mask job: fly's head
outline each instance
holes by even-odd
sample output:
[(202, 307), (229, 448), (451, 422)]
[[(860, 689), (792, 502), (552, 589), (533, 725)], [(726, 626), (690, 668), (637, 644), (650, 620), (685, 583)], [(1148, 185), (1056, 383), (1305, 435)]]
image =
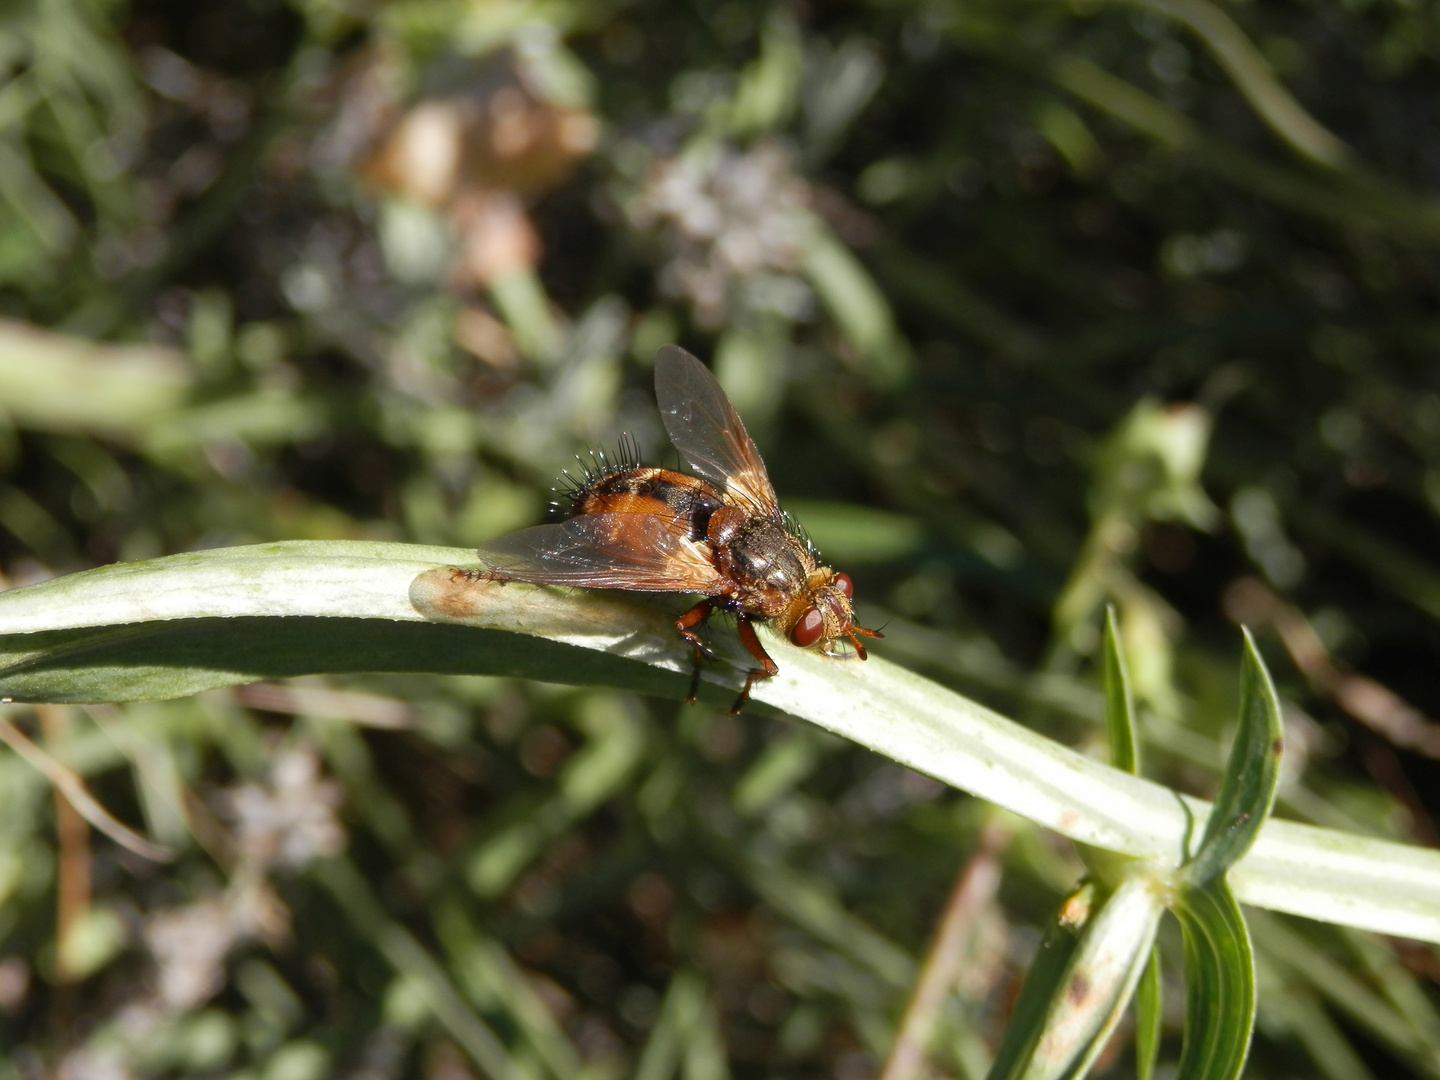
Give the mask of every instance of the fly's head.
[(812, 577), (808, 594), (796, 610), (794, 620), (789, 624), (788, 634), (792, 643), (801, 648), (816, 648), (830, 656), (842, 655), (833, 650), (834, 643), (841, 637), (848, 638), (860, 660), (866, 659), (866, 650), (856, 635), (879, 637), (881, 633), (855, 626), (852, 603), (854, 589), (852, 580), (847, 574), (836, 572), (828, 568), (820, 568)]

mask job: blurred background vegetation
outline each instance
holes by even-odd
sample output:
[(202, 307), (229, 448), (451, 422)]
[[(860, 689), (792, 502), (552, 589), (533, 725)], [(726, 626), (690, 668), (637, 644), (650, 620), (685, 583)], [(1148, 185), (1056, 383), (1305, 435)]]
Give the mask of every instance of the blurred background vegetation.
[[(1440, 310), (1440, 6), (1431, 0), (760, 3), (753, 0), (8, 0), (0, 14), (0, 563), (11, 585), (113, 561), (272, 539), (367, 537), (466, 546), (539, 520), (571, 455), (635, 433), (651, 459), (671, 464), (647, 370), (658, 345), (677, 340), (711, 362), (756, 435), (784, 500), (856, 585), (864, 624), (887, 627), (878, 651), (1062, 740), (1103, 751), (1094, 658), (1103, 605), (1117, 605), (1145, 723), (1148, 774), (1193, 794), (1211, 794), (1234, 707), (1240, 621), (1255, 627), (1286, 698), (1288, 757), (1280, 815), (1433, 846), (1440, 652)], [(501, 680), (370, 676), (241, 688), (172, 703), (16, 712), (21, 728), (172, 859), (114, 828), (99, 834), (16, 755), (0, 768), (0, 1077), (597, 1077), (874, 1077), (901, 1030), (932, 1037), (928, 1065), (899, 1054), (886, 1076), (981, 1076), (1044, 921), (1081, 871), (1071, 847), (920, 775), (754, 708), (739, 719), (617, 693)], [(1262, 1011), (1250, 1076), (1440, 1076), (1435, 950), (1268, 916), (1255, 919)], [(948, 993), (906, 1010), (919, 971), (943, 971)], [(1174, 1059), (1180, 1012), (1172, 983), (1165, 1050)], [(943, 955), (926, 953), (947, 913), (955, 930)]]

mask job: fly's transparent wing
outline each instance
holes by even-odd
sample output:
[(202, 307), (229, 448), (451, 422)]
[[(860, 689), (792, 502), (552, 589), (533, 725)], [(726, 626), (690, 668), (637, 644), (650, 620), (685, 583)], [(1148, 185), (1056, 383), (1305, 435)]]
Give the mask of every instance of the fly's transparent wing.
[(677, 346), (667, 344), (658, 351), (655, 363), (656, 394), (662, 418), (672, 443), (699, 476), (724, 490), (728, 501), (758, 515), (779, 517), (778, 502), (765, 467), (737, 412), (712, 374), (697, 358)]
[(477, 549), (486, 566), (503, 578), (540, 584), (666, 592), (711, 593), (718, 578), (708, 545), (690, 540), (682, 525), (657, 515), (638, 513), (600, 513), (582, 515), (567, 521), (541, 525), (499, 538)]

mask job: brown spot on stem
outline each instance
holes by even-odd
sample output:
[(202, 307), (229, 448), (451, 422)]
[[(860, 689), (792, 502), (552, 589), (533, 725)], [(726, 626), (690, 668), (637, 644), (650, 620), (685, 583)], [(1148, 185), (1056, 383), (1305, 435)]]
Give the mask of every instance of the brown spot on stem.
[(487, 593), (503, 584), (490, 576), (486, 571), (474, 568), (440, 567), (419, 574), (411, 584), (410, 599), (413, 606), (426, 617), (444, 620), (461, 620), (476, 616), (483, 607)]

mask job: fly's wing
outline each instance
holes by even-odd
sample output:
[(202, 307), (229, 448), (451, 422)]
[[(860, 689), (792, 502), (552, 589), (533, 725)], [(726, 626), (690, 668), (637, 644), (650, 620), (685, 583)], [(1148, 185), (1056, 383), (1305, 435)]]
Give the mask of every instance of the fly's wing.
[(648, 591), (710, 593), (719, 578), (707, 545), (690, 540), (682, 528), (661, 516), (641, 513), (601, 513), (581, 515), (566, 521), (536, 526), (492, 541), (477, 550), (484, 564), (503, 578), (540, 584)]
[(738, 414), (712, 374), (698, 359), (675, 345), (666, 345), (657, 352), (655, 367), (656, 394), (662, 418), (671, 441), (699, 476), (725, 491), (729, 499), (756, 514), (773, 517), (779, 515), (778, 502), (765, 467)]

